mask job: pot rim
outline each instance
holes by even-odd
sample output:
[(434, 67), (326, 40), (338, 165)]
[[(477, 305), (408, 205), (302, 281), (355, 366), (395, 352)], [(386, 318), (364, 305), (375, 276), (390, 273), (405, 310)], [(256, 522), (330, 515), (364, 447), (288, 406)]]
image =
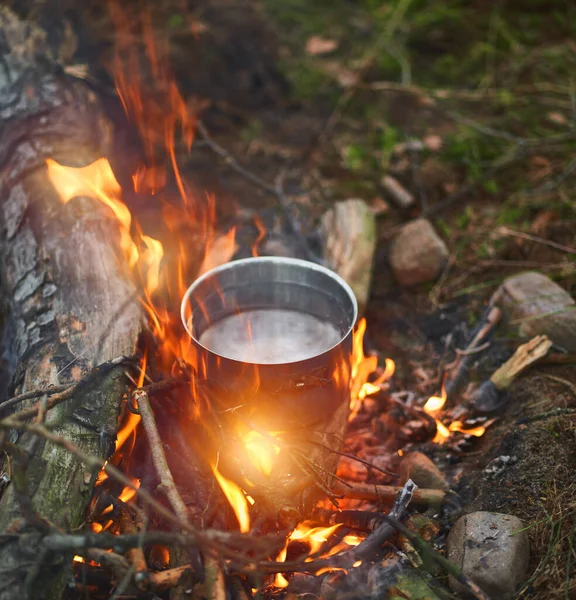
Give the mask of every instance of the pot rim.
[(237, 362), (244, 362), (225, 357), (200, 343), (188, 326), (186, 315), (186, 309), (190, 303), (190, 299), (195, 290), (206, 280), (220, 273), (237, 267), (246, 264), (258, 262), (293, 266), (313, 270), (331, 278), (345, 291), (350, 301), (352, 309), (351, 325), (340, 337), (338, 342), (321, 353), (301, 360), (283, 363), (242, 363), (246, 364), (255, 364), (261, 366), (276, 366), (284, 364), (293, 364), (310, 360), (330, 352), (339, 346), (348, 338), (355, 326), (358, 316), (358, 303), (352, 288), (340, 275), (328, 268), (306, 260), (282, 257), (268, 256), (264, 257), (253, 257), (227, 262), (206, 272), (195, 280), (188, 288), (182, 299), (180, 312), (183, 325), (190, 338), (200, 347), (211, 354)]

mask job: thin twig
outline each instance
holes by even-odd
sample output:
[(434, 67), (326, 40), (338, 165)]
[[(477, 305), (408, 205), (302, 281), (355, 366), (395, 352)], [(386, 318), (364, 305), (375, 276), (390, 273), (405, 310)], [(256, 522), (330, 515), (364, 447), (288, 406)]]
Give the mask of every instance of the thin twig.
[[(271, 550), (279, 550), (285, 544), (285, 537), (277, 535), (248, 536), (244, 534), (211, 529), (192, 533), (180, 533), (172, 531), (158, 531), (150, 530), (143, 533), (129, 534), (112, 534), (108, 532), (95, 533), (87, 532), (71, 534), (57, 533), (50, 533), (46, 535), (38, 542), (41, 547), (52, 552), (58, 552), (81, 553), (87, 548), (115, 549), (119, 552), (124, 552), (140, 546), (149, 547), (157, 544), (178, 547), (189, 547), (198, 545), (199, 539), (218, 545), (227, 545), (230, 551), (227, 555), (232, 556), (231, 551), (240, 551), (245, 552), (249, 546), (251, 551), (269, 555)], [(0, 543), (15, 539), (25, 539), (25, 535), (30, 535), (30, 539), (38, 537), (36, 533), (30, 534), (8, 533), (0, 535)]]
[[(374, 532), (353, 549), (354, 561), (368, 559), (372, 557), (377, 553), (383, 542), (390, 538), (397, 528), (390, 525), (386, 518), (374, 531)], [(388, 516), (396, 520), (401, 519), (408, 506), (412, 500), (414, 494), (418, 489), (418, 487), (410, 478), (398, 493)]]
[(497, 231), (499, 234), (511, 236), (545, 245), (550, 247), (567, 253), (576, 255), (576, 248), (569, 247), (540, 237), (522, 232), (516, 231), (502, 225)]
[(43, 438), (69, 451), (94, 472), (104, 470), (106, 474), (124, 486), (134, 490), (139, 497), (159, 514), (170, 522), (175, 524), (192, 533), (197, 533), (194, 527), (183, 517), (174, 514), (168, 510), (147, 491), (134, 485), (132, 480), (107, 461), (85, 453), (68, 440), (53, 433), (44, 426), (32, 423), (26, 423), (14, 420), (10, 417), (0, 421), (0, 429), (13, 429), (30, 432)]
[[(148, 437), (152, 459), (158, 476), (161, 482), (159, 488), (165, 494), (173, 509), (177, 515), (187, 515), (188, 510), (176, 486), (165, 456), (162, 443), (147, 393), (142, 389), (136, 389), (131, 396), (136, 403), (142, 420), (143, 427)], [(226, 595), (223, 574), (219, 563), (218, 554), (208, 549), (204, 554), (204, 566), (206, 586), (209, 600), (225, 600)]]
[[(141, 545), (128, 550), (128, 558), (130, 563), (134, 568), (134, 582), (138, 588), (145, 592), (149, 587), (149, 572), (142, 546)], [(138, 529), (132, 518), (129, 507), (123, 502), (119, 500), (112, 501), (120, 513), (120, 528), (123, 533), (132, 534), (138, 534)], [(141, 523), (140, 533), (141, 538), (146, 529), (145, 523)]]
[(476, 354), (486, 349), (490, 346), (491, 342), (488, 341), (480, 345), (472, 348), (467, 348), (463, 350), (458, 348), (453, 351), (460, 356), (468, 356)]
[(140, 415), (142, 419), (142, 424), (149, 440), (149, 446), (152, 458), (160, 483), (159, 488), (169, 501), (176, 515), (180, 516), (184, 519), (187, 519), (188, 510), (177, 489), (171, 472), (168, 465), (161, 440), (147, 393), (142, 389), (137, 389), (132, 393), (132, 397), (136, 404)]
[[(0, 405), (0, 412), (7, 408), (24, 401), (45, 396), (49, 396), (44, 409), (49, 410), (60, 403), (69, 399), (75, 394), (77, 390), (93, 381), (96, 377), (107, 374), (110, 370), (119, 365), (134, 359), (122, 356), (103, 363), (90, 370), (83, 379), (72, 385), (64, 387), (60, 386), (43, 390), (38, 390), (24, 393), (7, 400)], [(39, 406), (34, 406), (23, 410), (10, 416), (10, 419), (25, 420), (37, 416), (40, 410)]]
[(226, 164), (243, 177), (263, 190), (277, 198), (291, 233), (293, 233), (301, 249), (308, 260), (322, 264), (322, 258), (316, 255), (310, 248), (302, 233), (300, 225), (294, 216), (289, 202), (283, 188), (283, 172), (278, 175), (274, 184), (269, 183), (257, 175), (249, 171), (244, 167), (224, 148), (214, 141), (201, 121), (197, 121), (196, 127), (206, 145), (219, 156), (225, 160)]
[(329, 447), (319, 442), (314, 441), (310, 440), (310, 443), (323, 448), (334, 454), (345, 457), (358, 462), (362, 464), (367, 467), (367, 471), (370, 472), (371, 469), (376, 471), (396, 478), (401, 477), (396, 473), (392, 472), (377, 466), (372, 463), (361, 458), (354, 454), (342, 452)]

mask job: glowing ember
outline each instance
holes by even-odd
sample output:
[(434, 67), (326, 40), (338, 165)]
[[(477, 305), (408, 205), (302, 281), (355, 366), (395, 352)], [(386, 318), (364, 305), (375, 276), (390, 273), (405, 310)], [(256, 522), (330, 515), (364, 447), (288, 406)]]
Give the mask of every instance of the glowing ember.
[(233, 482), (224, 477), (214, 465), (213, 470), (215, 477), (219, 484), (227, 499), (234, 511), (239, 524), (240, 530), (241, 532), (246, 533), (250, 531), (250, 520), (248, 503), (244, 492)]

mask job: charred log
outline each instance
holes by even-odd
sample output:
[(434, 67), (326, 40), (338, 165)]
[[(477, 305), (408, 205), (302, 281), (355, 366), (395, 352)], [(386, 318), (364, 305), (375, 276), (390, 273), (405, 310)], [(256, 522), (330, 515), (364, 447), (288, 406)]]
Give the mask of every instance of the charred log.
[[(52, 59), (42, 31), (20, 20), (6, 8), (0, 8), (0, 124), (0, 259), (2, 298), (7, 318), (4, 334), (3, 392), (19, 394), (52, 386), (66, 386), (78, 382), (97, 365), (134, 352), (142, 321), (134, 286), (118, 258), (120, 249), (118, 225), (107, 209), (84, 197), (63, 206), (51, 186), (46, 175), (45, 159), (50, 158), (72, 166), (83, 166), (106, 154), (110, 141), (110, 128), (94, 95), (80, 82), (67, 77)], [(33, 509), (47, 528), (75, 529), (81, 526), (96, 476), (60, 446), (15, 432), (9, 439), (26, 457), (28, 487), (25, 491)], [(126, 389), (125, 365), (118, 365), (91, 379), (87, 385), (76, 388), (67, 400), (46, 413), (46, 426), (90, 454), (106, 459), (114, 445), (119, 404)], [(37, 548), (20, 545), (17, 537), (7, 537), (0, 546), (0, 599), (7, 600), (35, 597), (60, 598), (69, 561), (50, 554), (38, 555)], [(18, 532), (34, 526), (22, 515), (17, 498), (17, 474), (4, 465), (4, 474), (13, 478), (0, 497), (0, 531)], [(39, 399), (25, 400), (19, 407), (32, 407)]]

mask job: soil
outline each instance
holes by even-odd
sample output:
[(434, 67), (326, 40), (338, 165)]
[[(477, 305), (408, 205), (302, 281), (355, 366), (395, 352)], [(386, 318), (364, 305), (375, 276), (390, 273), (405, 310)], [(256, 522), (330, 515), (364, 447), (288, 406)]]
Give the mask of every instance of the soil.
[[(524, 417), (533, 417), (546, 413), (555, 408), (565, 408), (573, 404), (576, 392), (576, 369), (564, 367), (543, 369), (523, 376), (511, 389), (509, 405), (498, 423), (482, 440), (478, 450), (488, 452), (479, 465), (485, 467), (500, 456), (511, 456), (515, 459), (511, 465), (502, 469), (500, 474), (480, 472), (473, 478), (474, 498), (470, 505), (470, 510), (484, 510), (511, 513), (531, 523), (545, 516), (543, 503), (554, 485), (563, 490), (574, 484), (573, 474), (576, 467), (576, 437), (571, 416), (550, 417), (541, 421), (518, 423)], [(552, 376), (559, 379), (547, 379)]]

